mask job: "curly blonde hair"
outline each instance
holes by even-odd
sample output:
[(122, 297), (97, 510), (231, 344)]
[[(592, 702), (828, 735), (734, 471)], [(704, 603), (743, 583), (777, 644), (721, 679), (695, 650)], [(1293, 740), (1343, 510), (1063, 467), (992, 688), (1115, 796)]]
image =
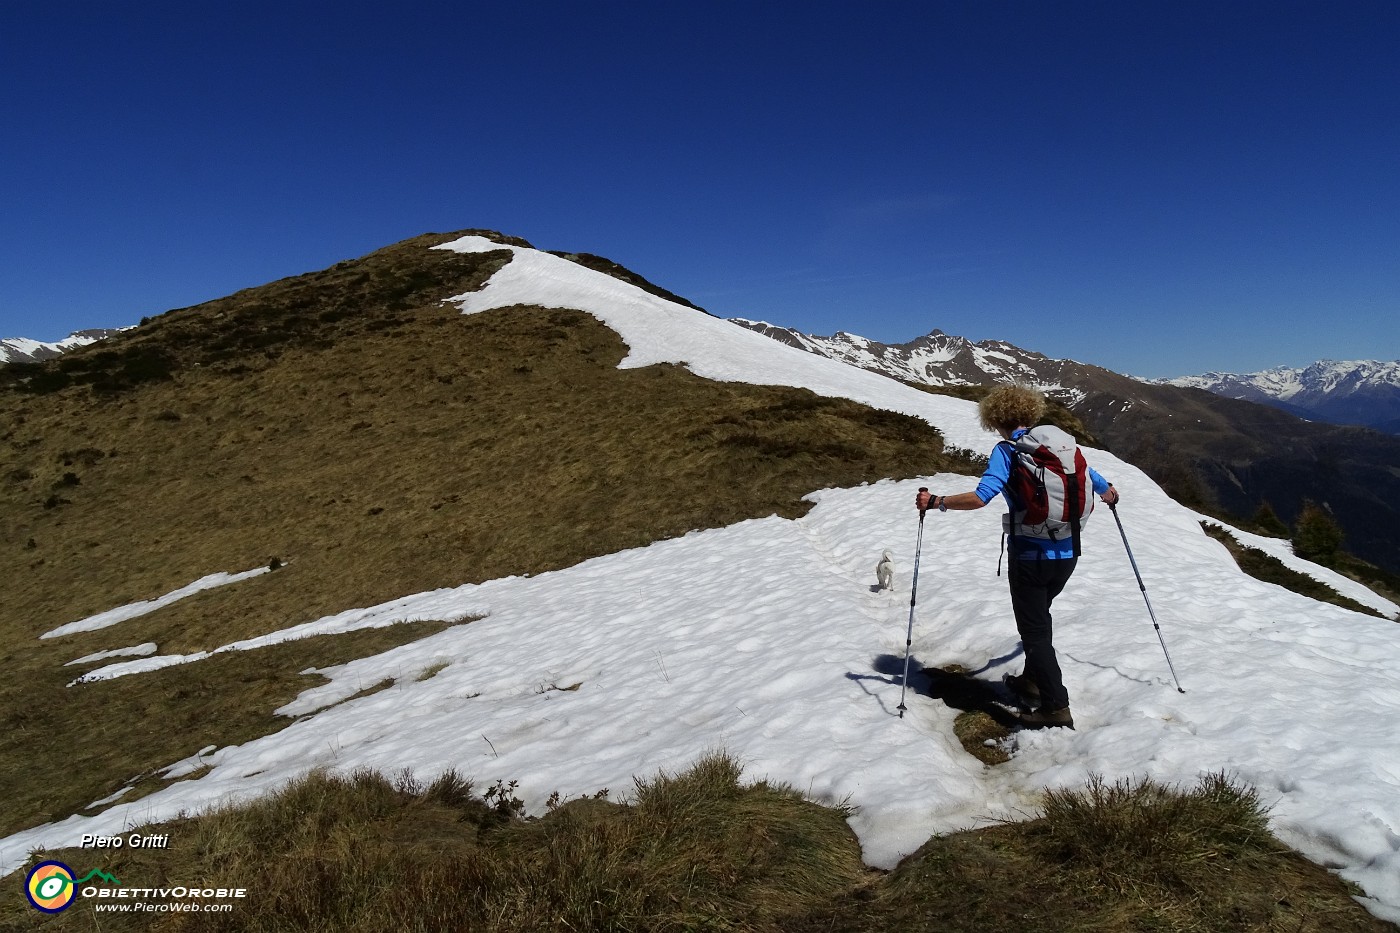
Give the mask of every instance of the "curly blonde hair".
[(1023, 426), (1029, 427), (1037, 424), (1046, 411), (1046, 399), (1040, 391), (1024, 384), (1014, 383), (1000, 386), (983, 398), (979, 405), (979, 413), (982, 426), (991, 431), (1005, 430), (1009, 432)]

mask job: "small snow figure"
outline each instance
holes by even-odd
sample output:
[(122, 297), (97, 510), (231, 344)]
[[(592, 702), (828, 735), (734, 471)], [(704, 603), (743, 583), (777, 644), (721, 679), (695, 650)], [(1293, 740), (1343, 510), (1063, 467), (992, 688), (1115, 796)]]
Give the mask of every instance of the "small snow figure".
[(880, 561), (875, 568), (878, 582), (877, 589), (882, 590), (892, 589), (894, 569), (893, 556), (891, 551), (884, 550)]

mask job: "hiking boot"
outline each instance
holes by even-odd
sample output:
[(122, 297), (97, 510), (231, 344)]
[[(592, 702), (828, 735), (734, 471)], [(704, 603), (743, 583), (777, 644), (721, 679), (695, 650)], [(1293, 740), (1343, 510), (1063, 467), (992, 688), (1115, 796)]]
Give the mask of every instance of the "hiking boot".
[(1028, 706), (1033, 707), (1038, 704), (1040, 697), (1040, 690), (1034, 681), (1027, 675), (1023, 673), (1018, 675), (1004, 675), (1003, 680), (1004, 684), (1020, 699), (1028, 701)]
[(1068, 706), (1053, 710), (1043, 707), (1033, 712), (1020, 712), (1017, 717), (1022, 727), (1035, 729), (1053, 727), (1066, 727), (1073, 730), (1074, 724), (1070, 709)]

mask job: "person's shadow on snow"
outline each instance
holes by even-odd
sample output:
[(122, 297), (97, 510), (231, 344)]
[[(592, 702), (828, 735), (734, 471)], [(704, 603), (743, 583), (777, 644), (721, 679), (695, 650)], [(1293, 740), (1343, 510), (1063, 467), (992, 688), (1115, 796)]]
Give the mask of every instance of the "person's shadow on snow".
[[(993, 659), (978, 672), (968, 672), (957, 669), (924, 668), (913, 656), (909, 658), (910, 673), (907, 688), (909, 692), (942, 701), (949, 707), (966, 712), (982, 712), (1004, 727), (1010, 728), (1018, 724), (1017, 718), (1007, 705), (1015, 702), (1009, 690), (1002, 683), (980, 679), (973, 674), (984, 672), (999, 663), (1004, 663), (1019, 654), (1019, 650), (1004, 658)], [(873, 679), (896, 685), (901, 684), (905, 668), (903, 656), (883, 654), (873, 658), (872, 668), (879, 677), (847, 673), (847, 678), (858, 681)]]

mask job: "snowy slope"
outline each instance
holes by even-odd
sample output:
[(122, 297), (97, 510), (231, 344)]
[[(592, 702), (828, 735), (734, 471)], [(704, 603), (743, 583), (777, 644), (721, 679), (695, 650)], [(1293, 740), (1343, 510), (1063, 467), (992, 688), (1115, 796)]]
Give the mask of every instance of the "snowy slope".
[[(1033, 814), (1042, 788), (1080, 785), (1091, 773), (1193, 784), (1202, 773), (1223, 770), (1258, 787), (1284, 840), (1364, 887), (1373, 912), (1400, 922), (1400, 753), (1391, 737), (1400, 711), (1400, 625), (1325, 605), (1240, 574), (1224, 548), (1139, 470), (1099, 451), (1090, 459), (1125, 495), (1119, 510), (1186, 694), (1177, 694), (1111, 514), (1097, 514), (1085, 529), (1086, 558), (1056, 606), (1057, 638), (1079, 730), (1022, 733), (1011, 762), (988, 769), (965, 753), (952, 734), (955, 710), (925, 695), (926, 679), (911, 676), (908, 716), (896, 718), (901, 684), (877, 658), (903, 655), (917, 519), (911, 500), (919, 484), (949, 493), (973, 488), (976, 478), (950, 475), (812, 493), (817, 506), (802, 520), (758, 519), (595, 559), (561, 571), (436, 591), (309, 622), (298, 631), (338, 630), (405, 619), (476, 619), (413, 644), (322, 672), (333, 682), (305, 693), (281, 712), (305, 716), (280, 733), (200, 757), (213, 770), (141, 800), (0, 839), (0, 873), (14, 869), (33, 846), (75, 845), (81, 833), (111, 833), (213, 803), (268, 792), (310, 767), (412, 769), (424, 777), (454, 767), (479, 783), (515, 779), (530, 810), (539, 812), (550, 793), (628, 792), (633, 776), (683, 769), (709, 750), (725, 748), (747, 764), (746, 777), (782, 781), (825, 800), (857, 806), (851, 821), (870, 864), (889, 867), (935, 834)], [(519, 248), (484, 290), (457, 298), (466, 314), (522, 303), (591, 311), (621, 333), (631, 350), (624, 367), (681, 361), (708, 378), (801, 386), (926, 418), (958, 446), (985, 449), (994, 440), (977, 426), (975, 407), (784, 345), (544, 253)], [(913, 649), (914, 668), (957, 663), (991, 681), (1021, 666), (1003, 580), (996, 577), (999, 508), (926, 518)], [(901, 563), (894, 593), (873, 592), (875, 561), (889, 547)], [(158, 656), (118, 662), (102, 675), (138, 676), (147, 664), (185, 662)], [(337, 706), (331, 705), (389, 676), (395, 687)], [(482, 251), (499, 245), (470, 236), (449, 248)]]

